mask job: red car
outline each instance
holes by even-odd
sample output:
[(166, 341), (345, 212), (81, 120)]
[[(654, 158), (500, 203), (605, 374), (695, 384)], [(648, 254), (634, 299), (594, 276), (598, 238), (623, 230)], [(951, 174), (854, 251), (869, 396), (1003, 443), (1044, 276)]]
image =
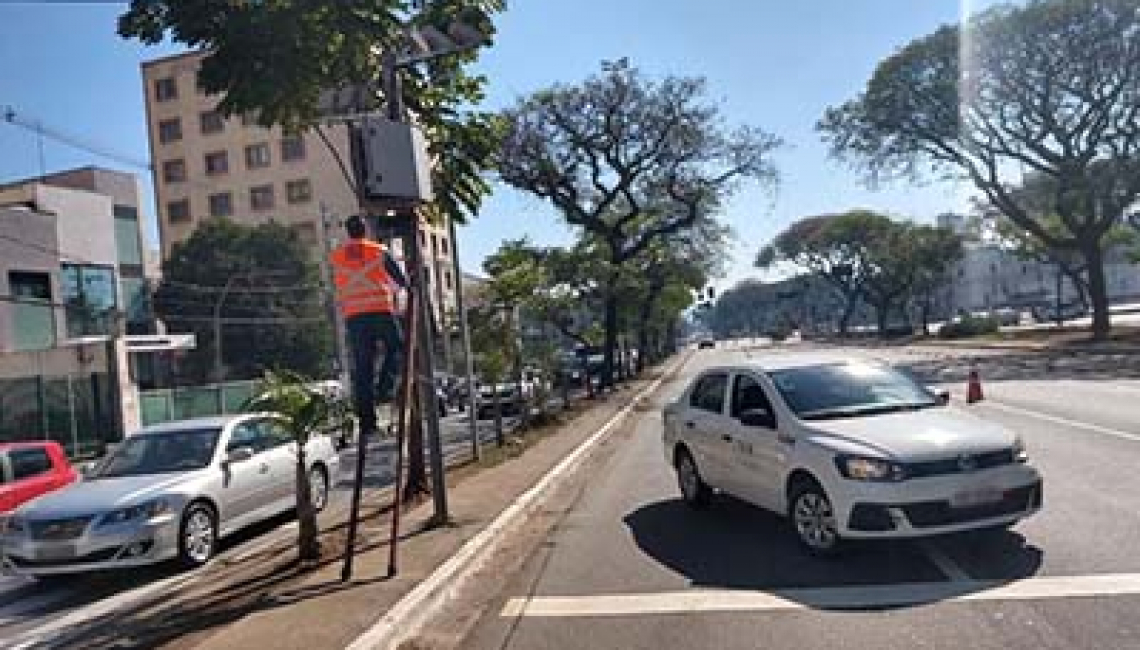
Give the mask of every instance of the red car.
[(58, 443), (49, 441), (0, 443), (0, 514), (11, 512), (30, 500), (73, 483), (78, 477), (76, 470), (71, 466), (63, 449)]

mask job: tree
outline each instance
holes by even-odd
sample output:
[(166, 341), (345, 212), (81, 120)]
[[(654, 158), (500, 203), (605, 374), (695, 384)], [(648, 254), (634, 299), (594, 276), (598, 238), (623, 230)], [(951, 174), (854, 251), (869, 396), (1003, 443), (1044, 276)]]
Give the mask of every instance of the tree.
[(774, 238), (758, 255), (755, 265), (761, 268), (770, 268), (779, 263), (789, 263), (798, 266), (828, 282), (843, 297), (844, 307), (839, 322), (839, 334), (846, 335), (851, 316), (865, 294), (868, 280), (875, 271), (871, 257), (874, 243), (892, 228), (892, 222), (889, 218), (867, 210), (853, 210), (845, 213), (807, 217), (795, 222)]
[[(931, 172), (968, 178), (1011, 222), (1052, 250), (1074, 250), (1084, 259), (1087, 269), (1095, 338), (1107, 337), (1110, 327), (1103, 259), (1103, 240), (1140, 193), (1140, 51), (1135, 36), (1140, 27), (1140, 15), (1135, 0), (1034, 0), (1022, 6), (1000, 6), (972, 17), (968, 24), (944, 27), (913, 42), (878, 65), (863, 94), (827, 112), (818, 125), (834, 156), (865, 169), (871, 181), (895, 178), (917, 179)], [(1023, 169), (1050, 179), (1049, 211), (1034, 213), (1014, 191)], [(1064, 228), (1051, 232), (1043, 219), (1056, 214)]]
[(603, 384), (612, 385), (619, 326), (619, 281), (622, 267), (662, 237), (686, 230), (713, 218), (743, 179), (756, 179), (772, 185), (777, 177), (769, 157), (781, 140), (759, 129), (744, 127), (729, 132), (722, 125), (718, 109), (705, 101), (705, 83), (702, 79), (671, 77), (651, 82), (624, 60), (602, 65), (602, 72), (575, 86), (560, 85), (534, 93), (503, 113), (504, 142), (498, 163), (498, 172), (505, 183), (549, 201), (569, 224), (593, 235), (604, 245), (609, 269), (603, 285), (605, 342)]
[[(199, 346), (187, 354), (183, 368), (192, 380), (200, 383), (212, 378), (221, 380), (214, 368), (219, 356), (229, 377), (246, 378), (258, 377), (265, 369), (289, 369), (312, 377), (327, 374), (331, 364), (331, 331), (323, 303), (318, 271), (308, 259), (306, 249), (291, 229), (272, 223), (249, 227), (220, 218), (202, 223), (185, 241), (175, 244), (168, 259), (163, 264), (163, 278), (155, 294), (156, 315), (174, 332), (195, 333)], [(216, 341), (214, 332), (220, 327), (221, 337)]]
[(929, 335), (929, 321), (937, 292), (951, 282), (950, 272), (963, 253), (963, 238), (950, 229), (921, 225), (910, 225), (908, 239), (915, 262), (913, 283), (911, 288), (912, 298), (918, 302), (923, 335)]
[[(406, 0), (359, 0), (348, 2), (312, 2), (305, 0), (277, 0), (273, 2), (220, 2), (213, 0), (132, 0), (130, 7), (118, 20), (118, 34), (152, 45), (170, 41), (207, 52), (198, 75), (198, 83), (207, 93), (219, 95), (218, 111), (226, 115), (255, 113), (260, 124), (298, 131), (317, 125), (322, 92), (353, 86), (364, 88), (363, 111), (386, 99), (378, 83), (386, 54), (406, 51), (408, 28), (431, 26), (444, 30), (456, 18), (489, 36), (493, 35), (492, 16), (505, 8), (504, 0), (454, 0), (430, 3), (411, 16)], [(466, 50), (400, 70), (403, 102), (428, 137), (436, 199), (432, 208), (460, 222), (475, 213), (490, 189), (484, 174), (498, 146), (495, 115), (467, 108), (482, 100), (486, 78), (465, 71), (477, 54)]]
[[(333, 394), (318, 387), (308, 378), (290, 371), (269, 371), (265, 375), (256, 393), (244, 405), (244, 410), (250, 412), (271, 412), (280, 417), (295, 442), (295, 482), (298, 522), (298, 552), (300, 561), (312, 561), (321, 559), (315, 508), (312, 501), (310, 470), (306, 454), (307, 444), (316, 436), (338, 434), (351, 424), (349, 406)], [(335, 477), (324, 475), (324, 481), (332, 481)]]

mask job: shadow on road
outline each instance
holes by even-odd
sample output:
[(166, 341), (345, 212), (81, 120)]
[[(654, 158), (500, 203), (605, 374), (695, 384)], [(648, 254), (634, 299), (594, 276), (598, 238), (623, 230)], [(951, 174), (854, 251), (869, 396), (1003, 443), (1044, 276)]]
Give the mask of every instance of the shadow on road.
[[(708, 510), (697, 512), (676, 499), (647, 504), (623, 518), (640, 549), (658, 562), (692, 580), (693, 586), (768, 591), (818, 609), (853, 609), (910, 606), (913, 602), (869, 604), (837, 598), (834, 587), (877, 587), (885, 584), (906, 594), (910, 588), (930, 591), (930, 598), (909, 598), (928, 602), (957, 596), (991, 586), (974, 582), (949, 582), (917, 543), (902, 541), (854, 543), (839, 558), (817, 558), (803, 553), (785, 519), (730, 497), (718, 497)], [(971, 576), (1000, 583), (1033, 575), (1041, 564), (1041, 551), (1027, 546), (1020, 534), (1004, 532), (942, 538), (937, 544), (952, 547), (962, 545), (980, 549), (963, 564)]]

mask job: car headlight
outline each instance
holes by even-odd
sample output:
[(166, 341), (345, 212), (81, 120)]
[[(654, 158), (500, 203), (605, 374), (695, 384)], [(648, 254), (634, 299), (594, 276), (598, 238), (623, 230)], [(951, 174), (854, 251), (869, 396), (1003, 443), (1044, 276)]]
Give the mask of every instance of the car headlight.
[(858, 456), (840, 456), (835, 459), (837, 467), (841, 475), (845, 478), (852, 480), (887, 482), (903, 481), (906, 477), (906, 470), (901, 464), (891, 461), (877, 458)]
[(1021, 463), (1026, 463), (1028, 459), (1028, 455), (1026, 447), (1022, 438), (1019, 435), (1015, 440), (1012, 447), (1012, 451), (1014, 462)]
[(103, 515), (100, 521), (100, 525), (113, 525), (142, 520), (149, 520), (172, 511), (170, 504), (165, 499), (157, 499), (140, 504), (119, 509)]

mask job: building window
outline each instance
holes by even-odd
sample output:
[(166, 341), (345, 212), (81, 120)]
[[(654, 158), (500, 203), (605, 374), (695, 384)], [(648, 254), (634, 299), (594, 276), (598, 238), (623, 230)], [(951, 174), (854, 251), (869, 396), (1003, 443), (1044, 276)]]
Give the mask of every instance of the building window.
[(170, 223), (180, 223), (189, 221), (191, 219), (190, 212), (190, 203), (188, 198), (167, 203), (167, 218)]
[(314, 246), (317, 242), (317, 234), (315, 224), (310, 222), (295, 224), (291, 228), (298, 238), (300, 242), (308, 246)]
[(229, 191), (223, 193), (213, 194), (209, 196), (209, 209), (211, 217), (227, 217), (233, 215), (232, 199), (232, 195)]
[(440, 253), (439, 238), (436, 234), (433, 233), (431, 238), (432, 242), (432, 249), (433, 257), (438, 257)]
[(52, 295), (50, 274), (43, 272), (9, 271), (8, 276), (9, 285), (13, 300), (10, 310), (13, 330), (13, 342), (15, 350), (32, 350), (49, 348), (55, 346), (55, 314), (51, 303)]
[(448, 239), (444, 236), (440, 236), (440, 245), (441, 251), (444, 256), (450, 256), (449, 248)]
[(242, 114), (241, 119), (242, 126), (248, 127), (253, 126), (258, 126), (258, 116), (257, 112), (253, 111), (249, 111)]
[(66, 322), (68, 336), (73, 338), (87, 336), (111, 334), (115, 326), (114, 317), (117, 306), (117, 279), (113, 268), (91, 265), (61, 264), (63, 293), (66, 306)]
[(185, 182), (187, 178), (186, 165), (184, 159), (177, 159), (163, 162), (162, 167), (162, 174), (163, 180), (166, 184)]
[(270, 151), (268, 143), (257, 143), (259, 144), (250, 145), (245, 148), (245, 155), (247, 168), (252, 169), (263, 168), (270, 165)]
[(208, 135), (218, 133), (224, 130), (224, 119), (220, 113), (216, 111), (206, 111), (200, 113), (200, 132), (204, 135)]
[(423, 273), (424, 281), (426, 285), (430, 285), (432, 283), (431, 270), (430, 266), (424, 265), (423, 269)]
[(286, 184), (287, 194), (287, 199), (290, 204), (304, 203), (310, 201), (312, 192), (311, 187), (311, 182), (307, 179), (290, 181)]
[(175, 77), (168, 77), (155, 80), (155, 93), (156, 101), (161, 102), (172, 100), (178, 97), (177, 83)]
[(228, 156), (226, 151), (218, 151), (205, 154), (205, 170), (207, 175), (216, 175), (228, 173)]
[(422, 229), (419, 232), (420, 244), (421, 250), (426, 248), (427, 244), (426, 231)]
[(176, 141), (181, 140), (182, 136), (181, 124), (180, 119), (176, 118), (160, 121), (158, 126), (160, 142), (164, 144)]
[(303, 160), (305, 157), (305, 147), (303, 138), (298, 134), (293, 136), (287, 136), (282, 139), (280, 143), (281, 147), (281, 159), (286, 162)]
[(114, 211), (114, 216), (116, 243), (117, 261), (120, 267), (127, 266), (141, 267), (143, 263), (143, 257), (138, 218), (136, 210), (123, 206), (115, 206)]
[(250, 189), (250, 202), (252, 210), (266, 210), (274, 208), (274, 194), (272, 185), (255, 186)]
[(451, 271), (445, 271), (444, 276), (445, 282), (445, 286), (447, 290), (453, 290), (453, 277)]

